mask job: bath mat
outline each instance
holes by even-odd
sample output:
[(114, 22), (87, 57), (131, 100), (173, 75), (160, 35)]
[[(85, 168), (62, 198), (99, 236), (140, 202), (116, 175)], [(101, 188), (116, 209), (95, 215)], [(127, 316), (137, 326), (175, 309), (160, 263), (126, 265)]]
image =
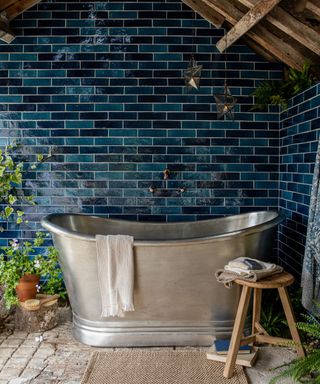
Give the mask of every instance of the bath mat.
[(195, 350), (144, 350), (134, 349), (130, 350), (129, 349), (112, 352), (95, 352), (92, 356), (82, 379), (81, 384), (228, 384), (248, 384), (243, 368), (240, 366), (236, 366), (234, 376), (230, 379), (225, 379), (223, 375), (224, 363), (207, 360), (206, 356), (206, 352)]

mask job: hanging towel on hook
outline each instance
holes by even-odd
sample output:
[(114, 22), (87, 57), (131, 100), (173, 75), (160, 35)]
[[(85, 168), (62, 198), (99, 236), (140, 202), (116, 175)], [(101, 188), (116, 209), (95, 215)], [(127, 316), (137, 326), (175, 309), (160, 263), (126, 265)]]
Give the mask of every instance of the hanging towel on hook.
[(126, 311), (134, 311), (133, 297), (134, 281), (133, 241), (133, 237), (124, 235), (96, 235), (96, 247), (97, 255), (98, 277), (100, 291), (102, 308), (101, 317), (111, 317), (113, 316), (124, 317)]
[(318, 138), (318, 147), (312, 185), (309, 212), (307, 234), (301, 281), (302, 293), (302, 304), (308, 311), (314, 314), (320, 314), (320, 309), (319, 305), (320, 299), (320, 142)]

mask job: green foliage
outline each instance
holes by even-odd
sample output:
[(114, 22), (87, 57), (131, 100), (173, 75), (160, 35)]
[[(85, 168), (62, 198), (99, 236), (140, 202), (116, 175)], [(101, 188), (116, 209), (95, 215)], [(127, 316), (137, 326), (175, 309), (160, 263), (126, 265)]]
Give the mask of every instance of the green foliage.
[(43, 293), (57, 293), (65, 297), (65, 291), (61, 275), (61, 271), (58, 262), (58, 251), (53, 247), (49, 247), (45, 248), (44, 253), (39, 253), (35, 254), (44, 243), (46, 236), (44, 232), (37, 232), (36, 237), (33, 242), (25, 241), (20, 244), (16, 239), (12, 240), (9, 246), (0, 247), (0, 283), (4, 288), (4, 298), (7, 309), (18, 302), (15, 289), (21, 277), (25, 274), (36, 274), (43, 278), (40, 284)]
[(320, 317), (315, 318), (308, 315), (303, 315), (305, 321), (296, 323), (297, 328), (307, 334), (309, 341), (308, 345), (304, 346), (307, 352), (307, 357), (296, 359), (278, 368), (286, 367), (286, 369), (270, 381), (270, 384), (274, 384), (281, 379), (289, 377), (294, 380), (294, 382), (320, 384), (320, 350), (319, 346), (320, 334)]
[[(22, 182), (23, 166), (23, 162), (17, 162), (13, 159), (12, 155), (12, 151), (15, 146), (9, 146), (4, 149), (4, 151), (0, 150), (0, 202), (3, 206), (3, 208), (0, 212), (0, 218), (7, 221), (10, 219), (14, 218), (18, 224), (23, 222), (23, 212), (15, 206), (24, 202), (23, 196), (18, 188), (21, 187)], [(1, 226), (0, 230), (3, 231), (3, 229)]]
[(299, 71), (293, 68), (290, 68), (285, 79), (277, 81), (262, 81), (252, 94), (255, 98), (256, 104), (252, 108), (252, 110), (267, 110), (269, 104), (274, 105), (279, 105), (282, 110), (286, 109), (288, 106), (288, 100), (299, 93), (310, 87), (314, 84), (315, 80), (310, 71), (311, 63), (306, 61), (303, 66), (302, 71)]
[(283, 331), (283, 327), (286, 323), (285, 321), (285, 317), (283, 312), (274, 313), (274, 310), (270, 307), (266, 307), (268, 308), (262, 310), (261, 313), (261, 324), (266, 331), (270, 334), (274, 336), (281, 336)]
[[(0, 150), (0, 203), (2, 206), (2, 210), (0, 210), (0, 218), (4, 221), (14, 221), (18, 224), (29, 222), (24, 219), (24, 212), (18, 207), (25, 204), (35, 204), (33, 196), (25, 196), (22, 187), (23, 175), (25, 171), (24, 168), (24, 161), (16, 161), (15, 151), (21, 146), (17, 144), (13, 144), (5, 147), (4, 150)], [(0, 230), (1, 232), (5, 229), (0, 225)]]
[(302, 71), (299, 71), (292, 68), (289, 69), (288, 76), (288, 86), (293, 95), (296, 95), (306, 89), (312, 86), (314, 82), (314, 79), (310, 73), (311, 62), (305, 62)]
[[(0, 150), (0, 205), (3, 207), (0, 210), (0, 218), (4, 221), (15, 221), (17, 224), (28, 223), (28, 221), (24, 219), (24, 212), (19, 207), (22, 205), (36, 205), (33, 194), (29, 196), (25, 195), (22, 187), (23, 177), (25, 172), (36, 169), (39, 163), (43, 163), (53, 157), (57, 149), (56, 147), (52, 148), (49, 148), (49, 152), (47, 155), (39, 154), (37, 156), (37, 162), (27, 166), (25, 160), (17, 161), (18, 150), (22, 148), (21, 144), (14, 143), (5, 147), (4, 150)], [(0, 232), (4, 232), (4, 228), (0, 225)]]

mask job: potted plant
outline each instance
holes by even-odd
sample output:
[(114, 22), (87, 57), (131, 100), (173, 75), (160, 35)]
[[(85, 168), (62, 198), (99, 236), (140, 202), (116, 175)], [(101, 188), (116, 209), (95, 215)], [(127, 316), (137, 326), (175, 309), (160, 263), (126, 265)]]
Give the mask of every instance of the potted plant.
[(61, 271), (58, 262), (58, 253), (55, 247), (40, 248), (45, 243), (46, 234), (43, 232), (37, 232), (36, 237), (32, 242), (26, 241), (20, 243), (15, 239), (11, 241), (9, 246), (0, 247), (0, 283), (4, 288), (3, 298), (8, 309), (19, 302), (31, 298), (35, 298), (36, 293), (40, 291), (47, 294), (59, 293), (61, 296), (65, 296), (65, 292), (61, 275)]
[(267, 81), (262, 81), (252, 94), (255, 98), (255, 104), (250, 110), (267, 110), (269, 104), (274, 105), (279, 105), (282, 110), (288, 109), (288, 103), (289, 99), (312, 86), (315, 82), (315, 78), (312, 73), (311, 62), (306, 61), (303, 66), (302, 70), (300, 71), (293, 68), (289, 68), (284, 79), (283, 80)]
[[(22, 208), (25, 205), (36, 205), (33, 195), (26, 194), (22, 186), (25, 172), (33, 170), (37, 168), (38, 164), (45, 162), (54, 156), (57, 148), (49, 148), (49, 153), (46, 155), (41, 154), (37, 155), (37, 162), (30, 164), (24, 157), (23, 145), (14, 142), (0, 150), (0, 232), (6, 231), (8, 222), (19, 224), (28, 223)], [(0, 281), (0, 322), (7, 317), (9, 313), (3, 304), (5, 302), (4, 293), (9, 291), (4, 288)], [(64, 284), (60, 281), (61, 275), (58, 280), (57, 275), (56, 276), (53, 284), (51, 279), (51, 285), (58, 286), (61, 291)], [(14, 243), (17, 245), (16, 241), (10, 246), (15, 247)], [(53, 251), (49, 249), (49, 253)]]

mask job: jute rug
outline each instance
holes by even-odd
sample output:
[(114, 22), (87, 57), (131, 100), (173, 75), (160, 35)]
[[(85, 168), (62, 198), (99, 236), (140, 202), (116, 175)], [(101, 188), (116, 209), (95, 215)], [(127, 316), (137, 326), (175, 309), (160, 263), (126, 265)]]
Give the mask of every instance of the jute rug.
[(92, 356), (82, 379), (81, 384), (228, 384), (248, 384), (245, 374), (242, 367), (237, 365), (233, 378), (226, 380), (223, 376), (224, 363), (207, 360), (206, 353), (195, 350), (161, 350), (153, 351), (133, 349), (113, 352), (95, 352)]

